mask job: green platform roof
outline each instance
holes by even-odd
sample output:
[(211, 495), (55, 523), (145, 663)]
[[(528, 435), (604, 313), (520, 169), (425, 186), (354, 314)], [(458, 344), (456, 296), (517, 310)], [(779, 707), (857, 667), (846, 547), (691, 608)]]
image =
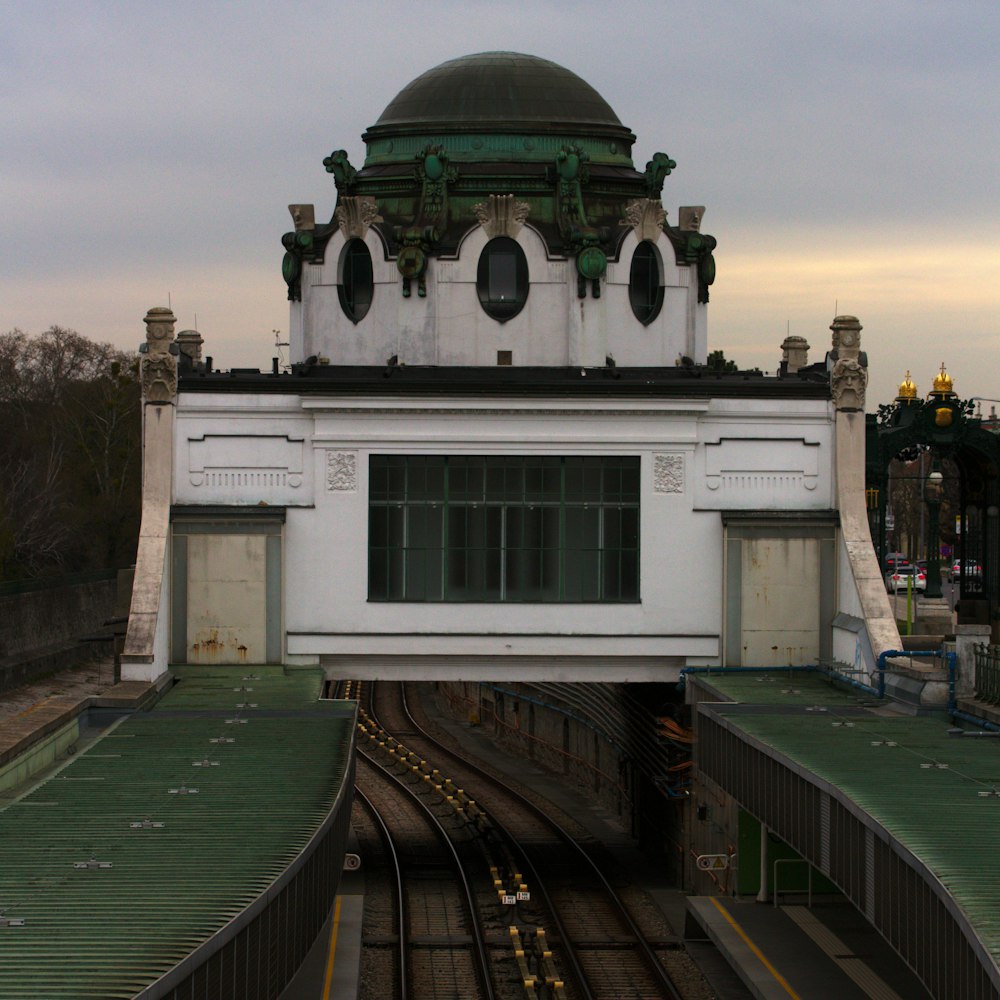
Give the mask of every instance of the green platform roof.
[(704, 709), (721, 718), (744, 739), (785, 760), (815, 781), (827, 784), (866, 813), (937, 878), (965, 914), (993, 961), (1000, 965), (1000, 738), (978, 731), (959, 736), (945, 715), (915, 717), (891, 712), (885, 705), (872, 711), (878, 700), (857, 690), (833, 688), (821, 673), (777, 671), (767, 674), (742, 673), (697, 675), (718, 693), (724, 693), (733, 701), (706, 705)]
[(0, 905), (8, 921), (23, 920), (24, 926), (0, 926), (0, 999), (129, 998), (160, 977), (259, 897), (297, 857), (329, 815), (342, 792), (352, 750), (355, 704), (317, 700), (322, 679), (318, 671), (283, 671), (279, 668), (187, 668), (179, 668), (180, 681), (154, 709), (112, 725), (104, 736), (38, 786), (0, 812)]
[(720, 668), (715, 670), (700, 672), (693, 675), (723, 700), (747, 704), (785, 706), (853, 706), (878, 704), (876, 695), (839, 683), (822, 671), (801, 668), (748, 671)]

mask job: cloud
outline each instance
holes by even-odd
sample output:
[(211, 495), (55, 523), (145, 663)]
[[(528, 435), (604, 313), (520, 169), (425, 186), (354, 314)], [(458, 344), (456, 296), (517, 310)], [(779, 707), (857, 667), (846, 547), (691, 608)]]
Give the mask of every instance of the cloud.
[(679, 163), (663, 192), (671, 219), (680, 204), (707, 204), (706, 228), (719, 239), (719, 274), (708, 321), (714, 346), (779, 344), (787, 321), (824, 332), (836, 301), (862, 317), (893, 367), (905, 354), (939, 363), (942, 339), (986, 385), (984, 366), (965, 353), (995, 334), (996, 241), (1000, 194), (994, 175), (1000, 65), (993, 50), (1000, 33), (1000, 5), (964, 0), (952, 4), (771, 1), (765, 4), (670, 5), (634, 0), (627, 23), (604, 3), (546, 0), (513, 17), (507, 4), (450, 0), (420, 8), (394, 0), (372, 0), (350, 17), (337, 15), (328, 3), (155, 4), (65, 0), (55, 3), (9, 6), (0, 42), (1, 238), (8, 251), (0, 281), (0, 328), (43, 329), (54, 322), (134, 340), (143, 312), (170, 291), (176, 304), (189, 303), (229, 364), (252, 365), (248, 345), (267, 353), (271, 328), (287, 328), (287, 306), (278, 270), (289, 202), (313, 202), (321, 219), (332, 215), (336, 192), (320, 161), (334, 148), (346, 148), (356, 164), (364, 157), (360, 135), (404, 84), (442, 60), (485, 49), (527, 50), (571, 68), (598, 89), (637, 136), (634, 157), (638, 168), (663, 148)]

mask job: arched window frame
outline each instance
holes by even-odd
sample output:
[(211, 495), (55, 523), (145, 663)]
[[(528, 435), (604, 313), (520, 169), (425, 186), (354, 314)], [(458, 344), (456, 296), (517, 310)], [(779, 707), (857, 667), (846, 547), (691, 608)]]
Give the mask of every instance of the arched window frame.
[(363, 239), (355, 237), (347, 241), (341, 251), (338, 263), (338, 294), (342, 310), (355, 325), (365, 318), (372, 304), (374, 296), (374, 269), (370, 250)]
[(516, 316), (524, 307), (530, 290), (528, 261), (523, 249), (517, 241), (507, 236), (498, 236), (488, 241), (483, 248), (478, 261), (476, 287), (481, 306), (490, 317), (502, 323)]
[(637, 245), (632, 257), (629, 280), (629, 300), (634, 316), (645, 326), (651, 324), (658, 316), (662, 308), (664, 296), (663, 262), (659, 250), (652, 241), (644, 240)]

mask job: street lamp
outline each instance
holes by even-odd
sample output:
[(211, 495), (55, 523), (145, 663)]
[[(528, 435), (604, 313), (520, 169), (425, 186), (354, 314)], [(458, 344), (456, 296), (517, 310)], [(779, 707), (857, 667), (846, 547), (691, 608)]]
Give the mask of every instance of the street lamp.
[(942, 598), (940, 562), (939, 515), (943, 492), (943, 475), (935, 469), (927, 477), (925, 495), (928, 511), (929, 533), (927, 555), (927, 568), (925, 597), (930, 598)]

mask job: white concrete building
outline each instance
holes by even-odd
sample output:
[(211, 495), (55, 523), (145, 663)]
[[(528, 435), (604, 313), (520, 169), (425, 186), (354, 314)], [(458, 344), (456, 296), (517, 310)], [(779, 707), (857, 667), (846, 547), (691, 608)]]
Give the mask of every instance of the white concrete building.
[[(444, 63), (405, 87), (365, 135), (368, 157), (357, 171), (339, 150), (325, 160), (339, 194), (329, 224), (316, 224), (312, 205), (294, 205), (283, 270), (291, 304), (291, 371), (219, 373), (182, 351), (178, 388), (171, 381), (172, 315), (151, 310), (146, 367), (147, 489), (136, 588), (125, 659), (126, 676), (155, 678), (171, 663), (323, 663), (332, 676), (667, 681), (685, 666), (800, 664), (859, 654), (866, 663), (892, 639), (865, 623), (891, 619), (857, 524), (844, 536), (837, 457), (863, 463), (863, 370), (856, 319), (838, 317), (830, 361), (809, 367), (800, 338), (789, 338), (778, 376), (708, 367), (707, 307), (717, 241), (701, 232), (702, 206), (682, 207), (672, 225), (660, 195), (674, 161), (658, 153), (641, 174), (629, 158), (634, 137), (586, 82), (551, 62), (509, 53), (488, 53)], [(830, 362), (834, 368), (840, 417), (831, 398)]]

